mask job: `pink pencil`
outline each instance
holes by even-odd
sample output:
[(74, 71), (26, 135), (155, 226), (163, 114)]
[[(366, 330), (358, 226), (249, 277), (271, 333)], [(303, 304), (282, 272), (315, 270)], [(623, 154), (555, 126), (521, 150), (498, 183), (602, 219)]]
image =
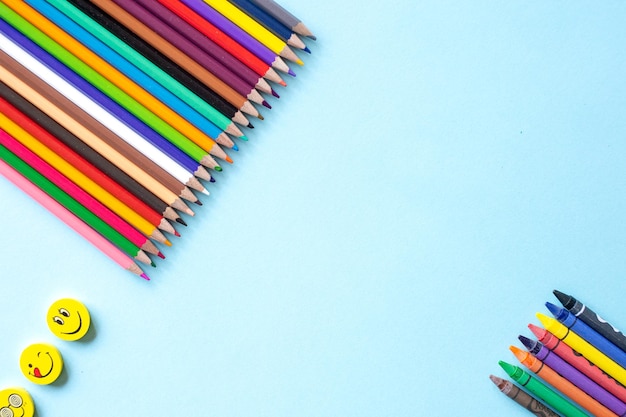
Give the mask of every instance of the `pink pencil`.
[(53, 199), (0, 159), (0, 173), (15, 185), (81, 235), (106, 255), (123, 268), (147, 280), (150, 279), (134, 262), (131, 258), (122, 252), (105, 238), (95, 231)]

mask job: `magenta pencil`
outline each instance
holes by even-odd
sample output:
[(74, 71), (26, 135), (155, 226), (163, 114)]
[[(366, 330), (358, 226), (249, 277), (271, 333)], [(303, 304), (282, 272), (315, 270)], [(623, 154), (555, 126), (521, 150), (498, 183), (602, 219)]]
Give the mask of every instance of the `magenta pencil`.
[(132, 259), (121, 251), (101, 235), (87, 225), (81, 220), (66, 209), (43, 191), (29, 181), (3, 161), (0, 159), (0, 173), (15, 185), (82, 236), (112, 260), (123, 268), (147, 280), (150, 279), (135, 263)]

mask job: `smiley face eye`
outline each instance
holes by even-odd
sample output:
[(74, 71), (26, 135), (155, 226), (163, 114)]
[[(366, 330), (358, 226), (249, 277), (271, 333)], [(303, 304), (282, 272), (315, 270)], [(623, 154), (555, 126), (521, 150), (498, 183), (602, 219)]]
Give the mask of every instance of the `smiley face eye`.
[(63, 325), (64, 324), (64, 320), (61, 318), (57, 316), (54, 316), (53, 319), (53, 321), (59, 325)]
[(23, 399), (22, 398), (19, 394), (13, 394), (9, 396), (8, 400), (10, 405), (17, 408), (17, 407), (21, 407), (23, 403)]
[(70, 314), (66, 309), (62, 308), (60, 308), (59, 311), (60, 314), (66, 317), (69, 317), (70, 315)]
[(1, 409), (0, 410), (0, 417), (12, 417), (14, 416), (13, 412), (10, 408), (4, 407)]

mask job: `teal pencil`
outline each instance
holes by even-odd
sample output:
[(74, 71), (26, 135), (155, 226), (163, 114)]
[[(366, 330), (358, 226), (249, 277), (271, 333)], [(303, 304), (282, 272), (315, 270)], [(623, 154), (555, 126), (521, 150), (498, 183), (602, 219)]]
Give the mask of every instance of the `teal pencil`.
[(589, 417), (589, 416), (553, 390), (526, 372), (521, 368), (499, 360), (499, 364), (510, 377), (534, 394), (559, 413), (566, 417)]

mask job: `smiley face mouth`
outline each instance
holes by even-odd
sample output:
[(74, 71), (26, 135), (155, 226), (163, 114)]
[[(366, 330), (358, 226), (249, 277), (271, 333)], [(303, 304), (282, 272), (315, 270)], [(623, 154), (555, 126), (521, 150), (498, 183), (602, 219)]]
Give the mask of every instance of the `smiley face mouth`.
[[(51, 374), (54, 368), (54, 362), (49, 352), (45, 352), (48, 356), (50, 360), (51, 366), (50, 364), (50, 368), (48, 371), (45, 375), (41, 373), (41, 372), (38, 366), (34, 368), (32, 373), (28, 373), (37, 378), (44, 378)], [(39, 352), (37, 355), (39, 358), (42, 352)]]
[(71, 332), (61, 332), (61, 334), (70, 335), (76, 334), (77, 333), (81, 330), (82, 326), (82, 317), (81, 317), (79, 312), (77, 310), (76, 314), (77, 313), (79, 320), (78, 328), (75, 330)]

